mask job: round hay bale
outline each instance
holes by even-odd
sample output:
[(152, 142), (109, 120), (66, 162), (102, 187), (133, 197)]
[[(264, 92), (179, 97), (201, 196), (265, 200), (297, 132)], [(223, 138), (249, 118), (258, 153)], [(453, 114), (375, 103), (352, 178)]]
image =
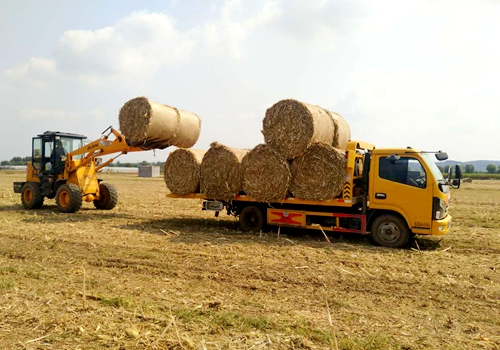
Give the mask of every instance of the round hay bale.
[(192, 147), (198, 140), (201, 129), (201, 120), (196, 114), (165, 105), (160, 104), (149, 100), (145, 97), (137, 97), (125, 103), (123, 107), (120, 109), (119, 118), (120, 129), (131, 145), (152, 148), (165, 148), (172, 145), (179, 147), (186, 148)]
[(303, 154), (310, 144), (320, 142), (331, 145), (334, 137), (335, 127), (332, 118), (326, 110), (318, 106), (308, 104), (291, 99), (279, 101), (267, 110), (263, 123), (263, 133), (266, 143), (282, 154), (288, 159), (292, 159)]
[(242, 188), (241, 163), (243, 158), (250, 150), (231, 148), (216, 142), (214, 142), (204, 156), (201, 165), (201, 172), (200, 189), (207, 197), (212, 199), (229, 200), (241, 192)]
[(171, 193), (178, 195), (184, 195), (199, 192), (200, 184), (200, 167), (205, 151), (179, 148), (169, 154), (164, 166), (164, 178), (167, 186)]
[(302, 156), (298, 157), (292, 161), (291, 166), (292, 182), (291, 180), (290, 190), (294, 196), (304, 199), (311, 200), (327, 200), (335, 198), (341, 193), (346, 177), (346, 161), (344, 152), (329, 145), (317, 143), (310, 146)]
[(243, 191), (254, 199), (263, 202), (272, 202), (281, 201), (286, 197), (290, 183), (291, 175), (288, 162), (284, 156), (265, 144), (260, 144), (248, 152), (243, 159), (242, 164), (243, 181), (242, 184)]
[(351, 134), (350, 127), (346, 120), (339, 114), (334, 112), (328, 111), (328, 112), (332, 119), (334, 124), (335, 128), (334, 136), (332, 146), (342, 150), (346, 150), (348, 141), (351, 139)]

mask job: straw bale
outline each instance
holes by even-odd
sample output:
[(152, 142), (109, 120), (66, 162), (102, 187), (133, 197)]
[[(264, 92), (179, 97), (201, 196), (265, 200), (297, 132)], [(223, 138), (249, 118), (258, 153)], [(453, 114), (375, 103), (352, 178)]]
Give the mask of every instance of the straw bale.
[(285, 157), (266, 144), (260, 144), (248, 152), (246, 156), (243, 158), (242, 165), (243, 181), (242, 185), (244, 192), (256, 200), (264, 202), (272, 202), (281, 201), (286, 197), (291, 180), (291, 176), (289, 164)]
[(201, 165), (201, 172), (200, 189), (207, 197), (212, 199), (229, 200), (241, 192), (242, 188), (241, 163), (243, 158), (250, 150), (231, 148), (217, 142), (213, 142), (210, 148), (204, 155)]
[(346, 177), (346, 161), (344, 152), (329, 145), (317, 143), (310, 146), (302, 156), (298, 157), (292, 161), (291, 166), (292, 182), (291, 180), (290, 190), (294, 196), (304, 199), (313, 200), (326, 200), (335, 198), (341, 193)]
[(328, 112), (332, 119), (334, 124), (335, 128), (334, 136), (332, 145), (336, 148), (346, 150), (347, 144), (351, 137), (350, 127), (346, 120), (339, 114), (334, 112), (328, 111)]
[(263, 123), (263, 133), (266, 143), (282, 154), (288, 159), (292, 159), (303, 154), (310, 144), (320, 142), (331, 145), (333, 142), (335, 127), (332, 118), (327, 111), (321, 107), (308, 104), (291, 99), (279, 101), (267, 110)]
[(196, 114), (158, 103), (149, 100), (145, 97), (137, 97), (125, 103), (121, 109), (119, 115), (120, 130), (127, 139), (130, 145), (151, 148), (158, 148), (162, 149), (172, 145), (179, 147), (186, 148), (192, 147), (197, 141), (201, 130), (201, 120)]
[(205, 151), (179, 148), (169, 154), (164, 166), (164, 176), (165, 182), (168, 188), (173, 194), (182, 195), (199, 192), (200, 184), (200, 170), (201, 164)]

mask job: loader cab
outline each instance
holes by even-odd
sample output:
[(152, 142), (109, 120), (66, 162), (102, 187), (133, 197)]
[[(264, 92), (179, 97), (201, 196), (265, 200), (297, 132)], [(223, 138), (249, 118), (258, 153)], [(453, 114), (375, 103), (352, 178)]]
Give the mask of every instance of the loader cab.
[(32, 166), (36, 172), (49, 175), (62, 174), (64, 171), (67, 154), (83, 146), (83, 142), (86, 138), (86, 136), (77, 134), (49, 131), (38, 135), (32, 139)]

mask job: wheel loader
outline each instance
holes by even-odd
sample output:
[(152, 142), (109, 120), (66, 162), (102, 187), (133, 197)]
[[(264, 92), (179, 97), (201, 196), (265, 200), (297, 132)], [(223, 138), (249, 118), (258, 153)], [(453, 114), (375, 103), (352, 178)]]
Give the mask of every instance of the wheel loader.
[[(97, 176), (99, 171), (118, 157), (129, 152), (146, 151), (156, 147), (152, 144), (146, 144), (141, 147), (131, 147), (125, 137), (116, 129), (108, 127), (100, 138), (85, 145), (86, 136), (77, 134), (49, 131), (32, 138), (32, 161), (27, 165), (26, 182), (14, 182), (14, 192), (20, 193), (23, 206), (27, 209), (37, 209), (42, 207), (45, 198), (55, 199), (58, 210), (64, 213), (74, 213), (80, 209), (83, 201), (92, 202), (97, 209), (110, 210), (116, 206), (118, 199), (118, 195), (114, 186), (101, 180)], [(119, 154), (103, 163), (99, 157), (117, 153)]]

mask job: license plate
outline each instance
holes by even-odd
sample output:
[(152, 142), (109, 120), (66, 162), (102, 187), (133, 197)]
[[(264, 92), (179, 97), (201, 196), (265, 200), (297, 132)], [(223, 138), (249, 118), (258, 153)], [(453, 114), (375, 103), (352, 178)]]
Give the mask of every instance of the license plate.
[(218, 201), (204, 201), (203, 205), (205, 210), (220, 211), (224, 209), (224, 205), (222, 202)]

